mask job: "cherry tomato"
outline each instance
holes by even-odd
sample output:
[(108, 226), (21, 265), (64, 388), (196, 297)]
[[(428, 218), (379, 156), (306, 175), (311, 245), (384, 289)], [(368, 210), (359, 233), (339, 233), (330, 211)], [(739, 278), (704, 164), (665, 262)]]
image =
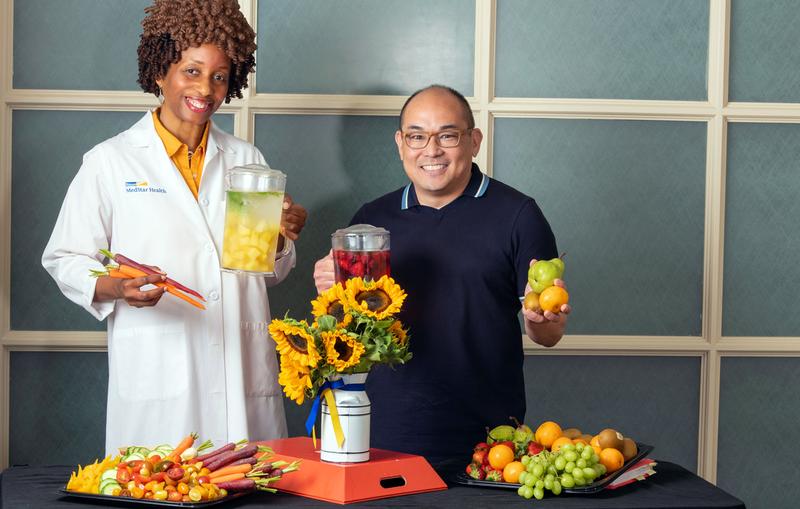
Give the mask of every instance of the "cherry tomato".
[(117, 482), (121, 485), (126, 484), (131, 480), (131, 473), (127, 468), (117, 469), (117, 474), (116, 478)]

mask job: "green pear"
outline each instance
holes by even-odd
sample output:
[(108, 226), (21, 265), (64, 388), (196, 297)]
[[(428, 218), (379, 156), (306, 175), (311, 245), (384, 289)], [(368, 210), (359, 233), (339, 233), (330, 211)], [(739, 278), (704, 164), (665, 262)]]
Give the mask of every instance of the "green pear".
[(562, 258), (554, 258), (548, 261), (552, 264), (555, 265), (558, 270), (558, 274), (557, 278), (559, 279), (563, 279), (563, 275), (565, 266)]
[(553, 281), (559, 277), (559, 267), (550, 261), (543, 260), (539, 260), (530, 267), (528, 273), (528, 282), (533, 292), (540, 294), (547, 288), (553, 285)]
[(516, 426), (514, 432), (513, 441), (518, 449), (526, 447), (528, 443), (534, 438), (534, 433), (530, 427), (523, 423), (521, 423), (514, 417), (510, 418), (515, 422)]

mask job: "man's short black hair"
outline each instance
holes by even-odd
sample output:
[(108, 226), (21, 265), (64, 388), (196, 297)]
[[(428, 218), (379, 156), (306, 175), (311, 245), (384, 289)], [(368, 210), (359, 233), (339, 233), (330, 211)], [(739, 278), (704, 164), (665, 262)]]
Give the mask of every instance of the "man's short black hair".
[(436, 84), (433, 84), (416, 91), (407, 99), (401, 109), (399, 123), (399, 129), (402, 130), (403, 124), (403, 119), (405, 111), (410, 102), (418, 95), (423, 92), (433, 89), (437, 89), (442, 90), (452, 95), (458, 100), (462, 107), (464, 116), (467, 122), (467, 126), (470, 130), (475, 127), (475, 122), (473, 113), (469, 104), (465, 97), (458, 91), (448, 86)]

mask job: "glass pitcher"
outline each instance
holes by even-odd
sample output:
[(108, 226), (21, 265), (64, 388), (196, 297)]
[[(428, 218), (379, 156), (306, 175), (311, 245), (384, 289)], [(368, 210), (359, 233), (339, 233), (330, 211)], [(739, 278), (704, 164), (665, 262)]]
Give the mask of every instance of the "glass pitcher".
[(344, 283), (348, 279), (355, 277), (361, 277), (367, 280), (376, 280), (385, 275), (390, 276), (390, 264), (389, 260), (390, 246), (390, 232), (386, 229), (365, 224), (359, 224), (338, 230), (332, 234), (332, 242), (335, 277), (336, 282)]
[(241, 272), (256, 275), (274, 275), (275, 258), (279, 232), (286, 178), (286, 174), (262, 165), (252, 164), (225, 170), (226, 208), (223, 241), (222, 268), (229, 271)]

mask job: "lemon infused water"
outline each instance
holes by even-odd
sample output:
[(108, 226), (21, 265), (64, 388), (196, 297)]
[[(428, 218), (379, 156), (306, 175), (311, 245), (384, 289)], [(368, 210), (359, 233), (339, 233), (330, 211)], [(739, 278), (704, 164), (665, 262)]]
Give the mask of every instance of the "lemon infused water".
[(232, 168), (226, 174), (226, 208), (223, 238), (222, 268), (231, 271), (241, 271), (258, 275), (273, 274), (279, 233), (285, 184), (285, 174), (259, 165)]

